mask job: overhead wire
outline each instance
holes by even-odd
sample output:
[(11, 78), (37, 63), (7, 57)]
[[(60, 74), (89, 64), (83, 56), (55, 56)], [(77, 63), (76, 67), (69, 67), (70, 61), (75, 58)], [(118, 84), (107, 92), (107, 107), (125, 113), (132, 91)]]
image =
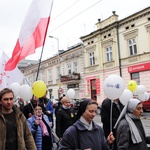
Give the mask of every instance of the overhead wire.
[[(50, 33), (54, 31), (65, 24), (78, 16), (83, 13), (97, 4), (103, 0), (101, 0), (97, 2), (92, 5), (81, 12), (71, 18), (57, 27), (48, 33)], [(61, 15), (65, 12), (76, 4), (79, 0), (77, 0), (77, 1), (68, 7), (59, 14), (53, 19), (52, 20), (52, 21), (59, 17)], [(74, 39), (69, 42), (72, 42), (80, 39)], [(68, 45), (68, 43), (61, 45), (62, 48), (64, 45)]]
[(52, 18), (51, 22), (52, 21), (54, 20), (63, 14), (65, 12), (72, 7), (78, 2), (81, 0), (77, 0), (77, 1), (68, 7), (57, 15), (56, 17)]
[(101, 0), (99, 1), (87, 8), (76, 15), (71, 18), (65, 22), (61, 24), (52, 30), (51, 29), (50, 33), (54, 31), (60, 27), (67, 23), (78, 16), (83, 13), (97, 4), (103, 0)]

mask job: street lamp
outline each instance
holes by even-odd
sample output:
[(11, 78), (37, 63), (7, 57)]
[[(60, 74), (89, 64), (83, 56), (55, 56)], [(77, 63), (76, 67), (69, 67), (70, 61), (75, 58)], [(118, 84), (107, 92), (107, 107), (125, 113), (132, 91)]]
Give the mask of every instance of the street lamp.
[[(58, 84), (60, 88), (62, 84), (61, 85), (60, 78), (60, 62), (59, 49), (59, 39), (53, 36), (49, 36), (49, 37), (57, 40), (57, 44), (58, 54), (58, 68), (59, 66), (58, 70), (59, 68), (58, 72), (59, 70), (58, 75)], [(60, 95), (58, 92), (58, 97), (59, 99)]]
[(58, 79), (60, 83), (60, 62), (59, 58), (60, 60), (59, 53), (59, 39), (55, 37), (51, 36), (48, 37), (53, 38), (57, 40), (57, 44), (58, 54), (58, 62), (59, 70)]
[(55, 37), (51, 36), (48, 37), (53, 38), (57, 40), (57, 44), (58, 54), (59, 57), (59, 39)]

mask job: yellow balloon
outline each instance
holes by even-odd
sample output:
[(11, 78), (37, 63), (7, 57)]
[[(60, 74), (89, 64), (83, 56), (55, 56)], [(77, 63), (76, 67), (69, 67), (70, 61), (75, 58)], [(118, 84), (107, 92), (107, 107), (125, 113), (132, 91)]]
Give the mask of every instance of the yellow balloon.
[(133, 92), (135, 89), (136, 91), (137, 85), (136, 81), (132, 80), (128, 82), (128, 89)]
[(47, 88), (45, 83), (43, 81), (39, 80), (35, 82), (34, 82), (32, 86), (32, 93), (38, 98), (40, 98), (44, 96), (46, 92)]

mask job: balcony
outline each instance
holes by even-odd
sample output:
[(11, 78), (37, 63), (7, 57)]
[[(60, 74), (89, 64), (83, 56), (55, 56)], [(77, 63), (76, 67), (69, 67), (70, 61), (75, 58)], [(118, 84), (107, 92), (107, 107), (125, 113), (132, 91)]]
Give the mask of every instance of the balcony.
[(68, 75), (64, 75), (62, 76), (61, 74), (60, 79), (61, 82), (74, 81), (80, 81), (80, 73), (72, 73)]

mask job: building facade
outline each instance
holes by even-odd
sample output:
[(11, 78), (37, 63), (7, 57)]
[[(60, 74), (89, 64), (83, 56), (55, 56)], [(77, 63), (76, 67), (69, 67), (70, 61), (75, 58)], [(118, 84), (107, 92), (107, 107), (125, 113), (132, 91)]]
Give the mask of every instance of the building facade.
[[(67, 93), (68, 89), (74, 89), (76, 94), (74, 99), (78, 99), (84, 96), (82, 92), (84, 89), (84, 70), (83, 49), (83, 45), (80, 43), (71, 47), (66, 51), (63, 51), (57, 55), (41, 62), (39, 71), (38, 80), (41, 80), (45, 82), (49, 93), (49, 97), (57, 99), (62, 95)], [(31, 86), (36, 80), (36, 78), (38, 70), (38, 65), (40, 64), (34, 64), (36, 65), (29, 66), (27, 67), (23, 70), (24, 74), (27, 78), (27, 79)]]
[[(84, 44), (78, 44), (61, 53), (60, 54), (42, 62), (41, 64), (39, 77), (38, 79), (42, 80), (46, 83), (50, 93), (55, 97), (53, 98), (58, 98), (62, 94), (66, 94), (69, 88), (73, 88), (76, 93), (75, 99), (86, 97), (91, 98), (96, 95), (98, 103), (101, 103), (106, 97), (103, 91), (103, 83), (107, 76), (112, 74), (116, 74), (121, 75), (125, 83), (125, 88), (127, 88), (127, 85), (130, 80), (136, 80), (138, 84), (144, 85), (149, 92), (150, 90), (150, 25), (150, 6), (121, 20), (118, 20), (118, 15), (113, 11), (110, 17), (102, 21), (99, 18), (96, 24), (97, 29), (91, 33), (87, 35), (80, 38)], [(38, 64), (35, 64), (24, 69), (24, 75), (27, 76), (31, 84), (35, 81), (35, 77), (37, 72)]]
[(93, 89), (96, 89), (94, 93), (96, 93), (98, 102), (101, 103), (106, 97), (103, 91), (103, 83), (106, 77), (112, 74), (117, 74), (121, 76), (124, 80), (127, 89), (127, 84), (131, 79), (136, 80), (138, 84), (145, 85), (148, 92), (150, 89), (150, 80), (149, 82), (150, 74), (149, 70), (150, 66), (150, 7), (144, 9), (121, 20), (118, 20), (118, 15), (116, 15), (115, 11), (111, 12), (114, 14), (107, 19), (103, 21), (99, 19), (97, 25), (97, 30), (81, 38), (84, 44), (85, 53), (84, 54), (84, 58), (89, 61), (85, 61), (85, 86), (87, 91), (85, 96), (92, 98), (93, 94)]

